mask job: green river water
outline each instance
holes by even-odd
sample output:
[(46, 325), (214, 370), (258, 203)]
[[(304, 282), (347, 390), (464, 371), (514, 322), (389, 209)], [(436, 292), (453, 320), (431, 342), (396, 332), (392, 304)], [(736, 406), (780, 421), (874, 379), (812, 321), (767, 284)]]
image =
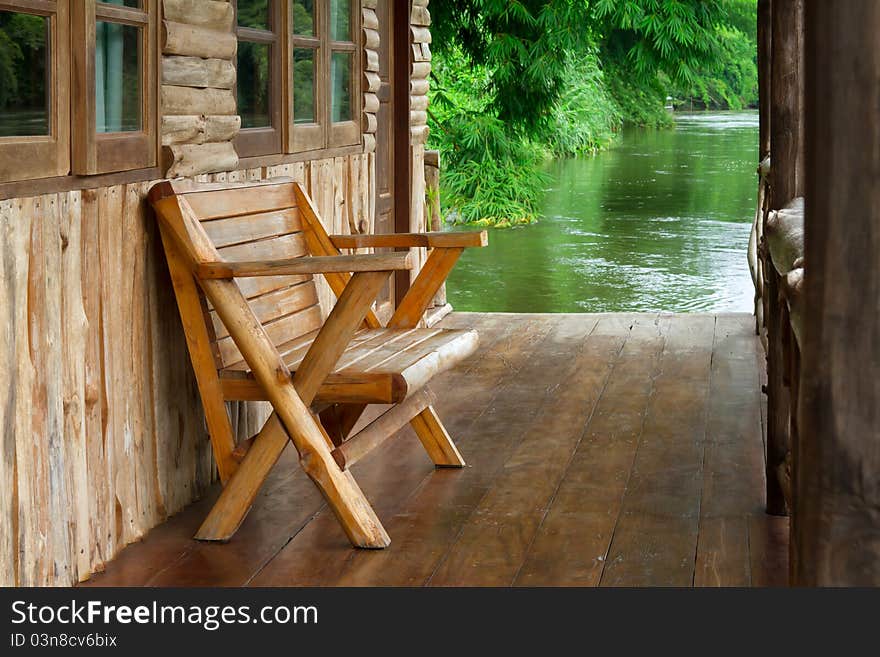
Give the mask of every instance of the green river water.
[(554, 180), (546, 195), (539, 224), (489, 231), (489, 248), (467, 250), (448, 281), (448, 298), (457, 311), (546, 312), (630, 312), (637, 311), (716, 312), (751, 312), (753, 292), (746, 256), (751, 223), (755, 210), (758, 112), (676, 114), (676, 129), (662, 130), (628, 129), (621, 134), (611, 149), (595, 156), (554, 162), (548, 169)]

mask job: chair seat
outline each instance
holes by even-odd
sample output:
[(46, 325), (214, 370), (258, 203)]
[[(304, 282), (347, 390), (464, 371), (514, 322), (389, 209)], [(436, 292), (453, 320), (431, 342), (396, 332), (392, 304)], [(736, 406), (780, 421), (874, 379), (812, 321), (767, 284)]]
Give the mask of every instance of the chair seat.
[[(361, 329), (355, 335), (332, 372), (325, 381), (315, 399), (315, 403), (399, 403), (422, 387), (434, 376), (449, 369), (472, 354), (478, 346), (478, 335), (476, 331), (459, 329), (380, 329)], [(268, 399), (254, 378), (247, 363), (242, 360), (219, 371), (225, 399), (251, 401)], [(319, 332), (315, 331), (279, 346), (279, 352), (291, 372), (295, 372)]]

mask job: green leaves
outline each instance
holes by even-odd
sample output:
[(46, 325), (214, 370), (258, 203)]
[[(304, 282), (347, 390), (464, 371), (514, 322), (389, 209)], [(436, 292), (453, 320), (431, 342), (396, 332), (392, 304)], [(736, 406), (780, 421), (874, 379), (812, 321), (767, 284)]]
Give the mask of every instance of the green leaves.
[(593, 15), (604, 38), (605, 54), (624, 56), (628, 65), (644, 79), (663, 73), (678, 84), (692, 82), (696, 70), (711, 60), (718, 50), (716, 28), (725, 16), (725, 0), (598, 0), (594, 3)]
[(473, 65), (485, 66), (490, 73), (488, 90), (490, 103), (501, 119), (523, 129), (533, 129), (547, 119), (562, 90), (562, 79), (569, 53), (590, 46), (588, 3), (583, 0), (445, 0), (432, 6), (434, 41), (439, 49), (458, 48)]
[(443, 151), (442, 200), (448, 215), (458, 222), (515, 223), (534, 219), (546, 180), (540, 172), (545, 158), (589, 153), (607, 145), (623, 121), (663, 127), (673, 121), (663, 105), (668, 94), (705, 99), (706, 103), (735, 107), (749, 102), (756, 87), (754, 45), (748, 29), (755, 30), (756, 0), (492, 0), (445, 0), (432, 4), (435, 59), (429, 120), (433, 145)]

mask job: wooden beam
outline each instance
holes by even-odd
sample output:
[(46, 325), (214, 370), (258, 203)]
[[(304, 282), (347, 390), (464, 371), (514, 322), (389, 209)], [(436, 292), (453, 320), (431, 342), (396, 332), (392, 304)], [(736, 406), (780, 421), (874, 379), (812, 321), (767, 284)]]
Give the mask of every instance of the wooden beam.
[(880, 427), (880, 393), (876, 369), (880, 359), (880, 207), (880, 79), (880, 3), (864, 0), (834, 4), (817, 0), (806, 3), (806, 105), (807, 115), (805, 320), (801, 383), (800, 430), (793, 531), (797, 559), (792, 583), (805, 586), (880, 586)]
[(409, 253), (393, 253), (387, 254), (340, 256), (301, 257), (287, 260), (244, 262), (210, 262), (197, 265), (197, 277), (202, 280), (288, 275), (388, 271), (412, 269), (412, 263)]
[(333, 452), (334, 458), (343, 470), (347, 469), (395, 434), (415, 417), (435, 402), (435, 396), (427, 389), (422, 389), (400, 404), (392, 407), (363, 429), (336, 448)]
[(804, 0), (773, 0), (772, 19), (772, 37), (770, 132), (772, 155), (770, 180), (773, 209), (780, 209), (797, 197), (803, 195), (804, 169), (804, 131), (803, 108), (804, 95), (803, 78), (803, 22)]
[[(770, 132), (772, 157), (769, 180), (770, 190), (770, 209), (780, 209), (801, 193), (803, 182), (803, 125), (802, 114), (803, 82), (801, 72), (803, 20), (803, 0), (774, 0), (772, 7), (772, 37)], [(767, 382), (768, 410), (767, 443), (767, 512), (776, 515), (785, 515), (788, 511), (780, 477), (791, 449), (790, 438), (790, 399), (787, 384), (786, 356), (790, 331), (784, 305), (780, 299), (779, 282), (773, 266), (764, 261), (766, 309), (765, 314), (768, 335)]]
[[(393, 116), (392, 120), (393, 132), (393, 166), (394, 196), (393, 201), (394, 233), (407, 233), (412, 231), (411, 202), (413, 167), (413, 156), (410, 138), (410, 75), (412, 54), (410, 44), (410, 19), (407, 2), (391, 3), (392, 24), (392, 74)], [(409, 272), (401, 272), (396, 275), (394, 281), (395, 305), (400, 304), (410, 288), (411, 281)]]
[(442, 248), (465, 247), (484, 247), (488, 245), (488, 231), (463, 231), (461, 232), (440, 232), (387, 234), (331, 235), (331, 239), (336, 247), (342, 249), (413, 247)]
[(758, 62), (760, 131), (759, 144), (759, 161), (763, 160), (770, 152), (770, 117), (771, 95), (771, 61), (772, 39), (772, 0), (758, 0)]

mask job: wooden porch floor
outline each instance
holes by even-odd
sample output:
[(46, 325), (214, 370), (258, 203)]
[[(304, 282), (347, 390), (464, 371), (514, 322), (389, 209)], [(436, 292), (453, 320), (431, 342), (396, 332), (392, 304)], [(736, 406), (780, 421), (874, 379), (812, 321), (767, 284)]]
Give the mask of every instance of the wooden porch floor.
[(783, 585), (787, 578), (787, 520), (765, 516), (759, 347), (749, 315), (518, 315), (453, 313), (442, 325), (480, 329), (481, 349), (470, 361), (435, 381), (438, 410), (471, 466), (463, 470), (434, 470), (411, 430), (387, 443), (353, 469), (393, 540), (386, 551), (351, 550), (340, 528), (288, 448), (238, 534), (226, 545), (198, 543), (191, 538), (217, 492), (152, 531), (143, 541), (131, 546), (86, 585), (172, 586), (443, 585), (608, 586)]

